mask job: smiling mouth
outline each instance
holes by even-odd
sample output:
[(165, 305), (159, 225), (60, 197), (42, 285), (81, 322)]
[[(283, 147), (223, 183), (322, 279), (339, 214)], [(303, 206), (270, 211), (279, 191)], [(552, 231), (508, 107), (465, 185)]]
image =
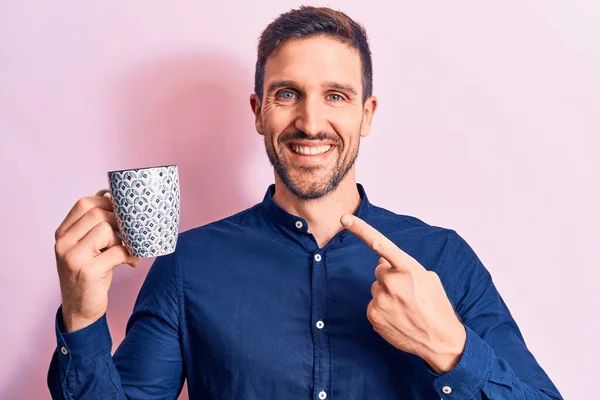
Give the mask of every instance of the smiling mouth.
[(295, 144), (292, 144), (288, 147), (295, 153), (301, 155), (318, 155), (326, 153), (333, 147), (332, 145), (312, 146), (303, 146)]

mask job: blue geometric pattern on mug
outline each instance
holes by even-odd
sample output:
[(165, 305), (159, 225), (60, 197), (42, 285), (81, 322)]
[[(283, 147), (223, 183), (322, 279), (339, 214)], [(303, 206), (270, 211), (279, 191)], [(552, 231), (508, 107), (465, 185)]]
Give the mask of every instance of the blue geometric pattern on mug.
[(113, 172), (108, 173), (110, 187), (118, 226), (125, 246), (132, 255), (138, 257), (153, 257), (172, 253), (175, 249), (179, 232), (180, 218), (180, 191), (177, 165), (165, 167), (147, 168)]

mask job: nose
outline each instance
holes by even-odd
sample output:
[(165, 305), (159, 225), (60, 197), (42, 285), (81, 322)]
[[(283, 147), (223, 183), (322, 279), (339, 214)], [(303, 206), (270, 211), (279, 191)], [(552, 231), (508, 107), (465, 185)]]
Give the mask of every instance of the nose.
[(316, 96), (312, 97), (305, 97), (298, 108), (298, 113), (295, 120), (295, 128), (305, 133), (310, 136), (314, 136), (326, 130), (326, 120), (325, 113), (323, 109), (323, 105)]

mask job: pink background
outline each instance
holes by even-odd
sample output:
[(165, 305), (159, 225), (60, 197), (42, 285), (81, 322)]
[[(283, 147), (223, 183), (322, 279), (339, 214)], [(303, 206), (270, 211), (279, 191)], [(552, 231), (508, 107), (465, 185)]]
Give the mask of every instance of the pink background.
[[(414, 215), (429, 223), (454, 228), (473, 246), (490, 271), (524, 333), (527, 343), (567, 399), (585, 399), (597, 392), (600, 327), (599, 213), (600, 93), (600, 7), (595, 0), (586, 1), (428, 2), (401, 1), (391, 8), (384, 1), (328, 3), (366, 24), (374, 55), (375, 91), (381, 101), (371, 136), (362, 142), (358, 173), (373, 202), (398, 212)], [(76, 200), (106, 186), (106, 170), (169, 163), (179, 163), (182, 187), (182, 231), (219, 218), (259, 202), (273, 177), (259, 136), (255, 133), (248, 101), (253, 84), (256, 38), (270, 20), (297, 4), (289, 1), (233, 2), (131, 0), (124, 2), (59, 0), (51, 2), (20, 0), (0, 4), (0, 146), (2, 177), (0, 296), (0, 399), (48, 399), (45, 377), (54, 342), (53, 320), (60, 299), (53, 251), (54, 231)], [(138, 270), (120, 266), (111, 291), (109, 317), (115, 345), (119, 343), (137, 291), (152, 260), (145, 260)]]

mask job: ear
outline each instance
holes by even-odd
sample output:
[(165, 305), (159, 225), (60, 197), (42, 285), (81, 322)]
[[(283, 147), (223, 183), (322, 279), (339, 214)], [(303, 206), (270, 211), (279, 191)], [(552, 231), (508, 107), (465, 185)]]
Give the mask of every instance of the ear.
[(361, 137), (366, 137), (370, 132), (374, 115), (376, 111), (378, 104), (378, 99), (374, 96), (370, 96), (365, 102), (363, 110), (363, 123), (362, 128), (360, 133)]
[(259, 99), (257, 95), (253, 93), (250, 97), (250, 103), (253, 113), (255, 116), (255, 126), (257, 131), (260, 135), (264, 134), (262, 122), (261, 109), (261, 104)]

